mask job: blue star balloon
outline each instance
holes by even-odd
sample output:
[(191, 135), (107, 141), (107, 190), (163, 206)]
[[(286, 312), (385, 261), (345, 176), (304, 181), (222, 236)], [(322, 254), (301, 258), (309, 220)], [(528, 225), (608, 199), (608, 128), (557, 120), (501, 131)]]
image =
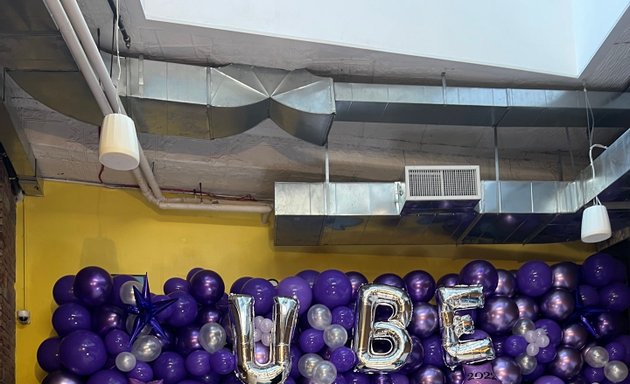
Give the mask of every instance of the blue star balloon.
[(600, 335), (593, 325), (593, 321), (599, 314), (609, 312), (602, 308), (591, 306), (586, 306), (583, 301), (578, 288), (575, 292), (576, 296), (575, 301), (576, 303), (574, 312), (571, 315), (568, 320), (570, 322), (579, 322), (583, 324), (583, 325), (590, 334), (597, 339), (599, 339)]
[(151, 327), (157, 336), (168, 341), (168, 337), (155, 316), (174, 303), (178, 299), (169, 299), (156, 302), (152, 302), (149, 287), (147, 274), (145, 277), (141, 293), (136, 287), (133, 287), (136, 302), (136, 306), (128, 306), (128, 311), (137, 316), (134, 321), (133, 328), (131, 334), (130, 343), (132, 345), (142, 330), (147, 325)]

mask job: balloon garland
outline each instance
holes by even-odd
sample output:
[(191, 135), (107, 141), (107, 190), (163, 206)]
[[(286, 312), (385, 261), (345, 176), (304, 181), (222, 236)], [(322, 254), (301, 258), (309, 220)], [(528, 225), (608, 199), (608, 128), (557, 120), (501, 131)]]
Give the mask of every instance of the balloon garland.
[[(630, 341), (626, 312), (630, 304), (630, 292), (623, 263), (601, 252), (590, 257), (581, 265), (565, 262), (550, 266), (540, 261), (529, 261), (516, 271), (499, 270), (483, 259), (470, 262), (457, 274), (447, 274), (436, 282), (431, 275), (418, 269), (402, 277), (392, 274), (380, 275), (371, 285), (360, 272), (322, 271), (305, 270), (274, 285), (264, 278), (242, 277), (233, 283), (227, 296), (223, 280), (216, 272), (200, 268), (192, 269), (186, 278), (173, 277), (165, 282), (162, 295), (151, 295), (146, 277), (144, 285), (130, 276), (113, 276), (99, 267), (85, 267), (74, 276), (62, 276), (53, 287), (53, 296), (58, 306), (51, 319), (57, 336), (42, 341), (37, 353), (38, 364), (48, 373), (44, 384), (150, 383), (163, 384), (239, 384), (240, 380), (294, 384), (412, 384), (627, 383), (630, 360)], [(381, 331), (397, 334), (384, 343), (377, 337)], [(431, 300), (440, 295), (439, 307)]]

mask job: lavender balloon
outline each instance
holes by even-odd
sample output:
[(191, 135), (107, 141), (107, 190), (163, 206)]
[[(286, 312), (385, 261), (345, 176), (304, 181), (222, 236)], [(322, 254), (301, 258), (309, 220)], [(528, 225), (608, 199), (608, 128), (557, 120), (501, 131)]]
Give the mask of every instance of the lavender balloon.
[(367, 278), (362, 274), (360, 272), (352, 271), (351, 272), (347, 272), (346, 274), (350, 281), (352, 288), (352, 296), (351, 300), (353, 301), (356, 300), (359, 288), (364, 284), (367, 284), (368, 282)]
[(575, 309), (575, 295), (563, 288), (555, 288), (546, 293), (542, 299), (540, 307), (542, 314), (546, 317), (558, 321), (562, 321), (566, 319), (571, 315), (572, 315)]
[(434, 279), (429, 273), (419, 270), (408, 272), (403, 278), (407, 292), (412, 302), (416, 303), (419, 302), (429, 302), (433, 297), (435, 292), (436, 284)]
[(525, 296), (517, 296), (514, 300), (518, 308), (519, 312), (519, 318), (526, 318), (535, 321), (538, 316), (539, 308), (535, 300), (529, 297)]
[(562, 262), (557, 264), (556, 264), (551, 267), (552, 277), (552, 283), (553, 287), (566, 289), (570, 291), (577, 289), (580, 277), (580, 267), (574, 263), (570, 262)]
[(480, 310), (479, 324), (480, 328), (491, 334), (498, 334), (510, 331), (515, 322), (519, 317), (519, 313), (518, 308), (514, 301), (506, 297), (496, 296), (488, 299), (485, 304), (483, 309)]
[(66, 275), (57, 280), (53, 288), (53, 297), (56, 303), (60, 305), (67, 303), (77, 302), (78, 300), (74, 294), (74, 288), (73, 288), (75, 276), (73, 275)]
[(421, 303), (416, 303), (413, 307), (411, 321), (408, 328), (411, 333), (421, 338), (425, 338), (436, 332), (438, 325), (438, 317), (437, 308), (431, 304)]
[(200, 303), (206, 305), (216, 304), (223, 295), (226, 288), (220, 275), (213, 271), (209, 270), (203, 270), (195, 273), (190, 279), (190, 292), (195, 299)]
[(384, 273), (386, 274), (379, 275), (374, 281), (374, 283), (379, 284), (381, 284), (391, 286), (402, 289), (406, 288), (405, 287), (405, 283), (402, 278), (401, 279), (398, 275), (391, 273)]
[(297, 300), (299, 305), (298, 313), (301, 315), (307, 312), (309, 307), (311, 306), (312, 298), (312, 291), (308, 282), (299, 276), (294, 276), (283, 279), (278, 285), (276, 293), (280, 296), (291, 297)]
[(581, 352), (575, 349), (568, 347), (562, 347), (557, 350), (556, 358), (550, 363), (549, 368), (550, 372), (560, 378), (568, 380), (576, 376), (582, 369), (583, 362)]
[(410, 380), (412, 384), (445, 384), (445, 378), (443, 373), (438, 367), (429, 365), (421, 366), (412, 376)]
[(352, 295), (352, 286), (348, 277), (343, 272), (336, 270), (326, 270), (319, 275), (313, 286), (313, 295), (317, 303), (323, 304), (332, 309), (338, 306), (346, 305), (350, 302)]
[(521, 380), (521, 375), (520, 368), (513, 359), (506, 357), (499, 357), (492, 361), (492, 366), (495, 376), (500, 380), (501, 384), (520, 384)]
[(460, 283), (466, 285), (481, 285), (483, 288), (483, 292), (487, 295), (494, 292), (498, 283), (498, 276), (497, 271), (492, 264), (484, 260), (476, 260), (470, 262), (464, 266), (459, 275)]
[(518, 290), (526, 295), (533, 297), (537, 297), (541, 296), (551, 288), (552, 284), (552, 275), (550, 267), (546, 264), (540, 261), (529, 261), (519, 268), (516, 278)]
[(91, 266), (80, 270), (75, 277), (73, 287), (74, 294), (84, 305), (91, 306), (98, 306), (107, 302), (111, 297), (113, 286), (112, 278), (107, 271), (99, 267)]

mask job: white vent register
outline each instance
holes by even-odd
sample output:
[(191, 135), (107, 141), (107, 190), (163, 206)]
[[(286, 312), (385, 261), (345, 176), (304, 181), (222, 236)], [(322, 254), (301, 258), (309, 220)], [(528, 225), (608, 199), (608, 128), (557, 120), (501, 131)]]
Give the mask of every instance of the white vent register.
[(448, 200), (477, 200), (481, 199), (480, 174), (479, 166), (405, 166), (405, 179), (406, 201), (425, 201)]

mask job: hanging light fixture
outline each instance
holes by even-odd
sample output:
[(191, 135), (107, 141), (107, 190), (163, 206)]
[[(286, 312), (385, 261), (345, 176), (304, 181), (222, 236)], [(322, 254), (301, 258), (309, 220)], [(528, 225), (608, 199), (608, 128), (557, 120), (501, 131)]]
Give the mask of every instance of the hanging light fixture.
[[(606, 240), (611, 237), (612, 232), (607, 209), (596, 196), (593, 200), (593, 205), (588, 207), (583, 211), (581, 227), (581, 240), (586, 243), (596, 243)], [(592, 144), (589, 149), (589, 155), (590, 165), (592, 169), (592, 180), (595, 180), (595, 168), (593, 163), (592, 152), (593, 148), (597, 147), (598, 148), (606, 149), (608, 147), (598, 144)]]
[(139, 164), (139, 146), (136, 133), (135, 125), (132, 119), (123, 114), (113, 113), (105, 116), (102, 126), (99, 149), (99, 161), (105, 166), (114, 170), (127, 171), (137, 168)]

